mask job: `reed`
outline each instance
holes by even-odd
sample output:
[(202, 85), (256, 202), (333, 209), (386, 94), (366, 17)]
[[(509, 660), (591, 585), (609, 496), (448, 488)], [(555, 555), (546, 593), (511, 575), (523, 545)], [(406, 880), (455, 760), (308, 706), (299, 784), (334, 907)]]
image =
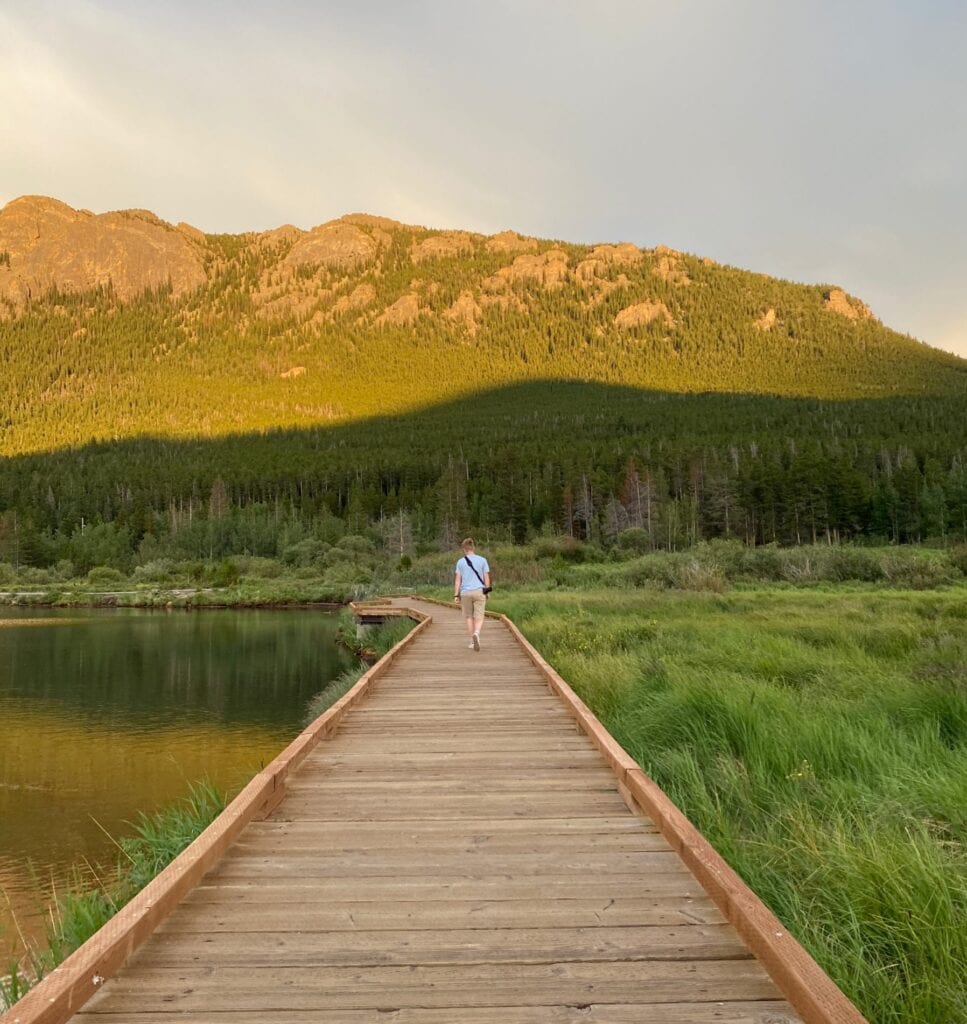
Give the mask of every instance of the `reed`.
[(194, 840), (224, 810), (225, 798), (209, 782), (201, 781), (192, 785), (186, 797), (152, 814), (142, 814), (133, 827), (133, 835), (116, 839), (117, 859), (104, 870), (88, 867), (75, 869), (73, 881), (67, 890), (57, 895), (51, 911), (46, 946), (29, 949), (23, 958), (9, 965), (6, 977), (0, 978), (0, 1008), (9, 1008), (43, 977), (86, 941)]

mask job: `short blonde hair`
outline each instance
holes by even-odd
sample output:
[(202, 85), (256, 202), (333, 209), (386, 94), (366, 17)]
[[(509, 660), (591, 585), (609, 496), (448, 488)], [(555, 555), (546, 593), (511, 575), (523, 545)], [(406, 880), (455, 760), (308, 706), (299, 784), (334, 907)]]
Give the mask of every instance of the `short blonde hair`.
[(475, 543), (473, 539), (469, 537), (463, 540), (461, 545), (464, 550), (475, 550)]

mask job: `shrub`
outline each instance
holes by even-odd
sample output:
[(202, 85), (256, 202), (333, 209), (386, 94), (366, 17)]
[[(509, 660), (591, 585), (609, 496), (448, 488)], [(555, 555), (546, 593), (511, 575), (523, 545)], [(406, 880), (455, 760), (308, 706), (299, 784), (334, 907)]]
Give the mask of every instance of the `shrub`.
[(372, 578), (372, 571), (362, 566), (356, 565), (351, 562), (343, 562), (326, 569), (323, 578), (323, 584), (334, 592), (347, 596), (355, 596), (359, 587), (370, 582)]
[(938, 560), (915, 556), (909, 557), (890, 556), (883, 559), (882, 567), (883, 577), (892, 583), (917, 589), (928, 589), (953, 582), (955, 574), (951, 567)]
[(806, 552), (792, 551), (785, 559), (782, 568), (782, 575), (785, 580), (794, 583), (804, 583), (818, 580), (821, 574), (818, 560), (813, 552)]
[(948, 557), (951, 564), (965, 576), (967, 576), (967, 544), (960, 544), (950, 550)]
[(550, 538), (540, 538), (533, 544), (534, 556), (539, 559), (550, 559), (559, 558), (574, 565), (585, 561), (585, 544), (570, 535)]
[(882, 580), (884, 575), (882, 564), (874, 551), (856, 547), (839, 546), (830, 548), (825, 554), (824, 563), (824, 575), (827, 579), (838, 582), (850, 580), (865, 582), (876, 582)]
[(65, 581), (74, 578), (76, 574), (76, 570), (73, 562), (68, 559), (61, 559), (55, 565), (52, 571), (58, 580)]
[(764, 547), (750, 548), (744, 548), (738, 562), (740, 575), (748, 579), (776, 582), (784, 579), (787, 566), (787, 556), (774, 545), (769, 545)]
[(97, 585), (112, 585), (120, 583), (124, 581), (125, 577), (119, 570), (108, 566), (96, 566), (87, 573), (87, 581), (92, 584)]
[(175, 562), (165, 559), (157, 559), (135, 567), (133, 574), (133, 579), (138, 582), (161, 583), (167, 583), (171, 581), (176, 572)]
[(212, 585), (219, 587), (228, 587), (237, 584), (240, 577), (240, 573), (237, 565), (231, 560), (225, 559), (215, 565), (208, 574), (208, 578)]
[(664, 553), (657, 553), (652, 555), (638, 559), (628, 564), (624, 574), (627, 582), (633, 587), (652, 586), (672, 586), (672, 557)]
[(631, 527), (619, 533), (617, 539), (617, 547), (622, 550), (638, 554), (642, 554), (650, 550), (652, 546), (650, 537), (645, 529), (637, 527)]
[(678, 567), (671, 577), (673, 586), (687, 590), (721, 593), (728, 588), (728, 582), (717, 565), (709, 564), (704, 564), (695, 559), (690, 559), (685, 564)]
[(0, 562), (0, 585), (6, 585), (12, 583), (16, 580), (16, 573), (13, 566), (9, 563), (4, 562)]
[(47, 585), (54, 581), (51, 574), (50, 569), (34, 567), (21, 567), (17, 576), (20, 583), (34, 585)]
[(313, 565), (319, 562), (330, 546), (324, 541), (313, 538), (307, 538), (284, 549), (282, 553), (282, 561), (287, 565), (301, 568)]
[(373, 554), (375, 550), (375, 546), (372, 541), (365, 537), (357, 535), (348, 535), (341, 538), (335, 546), (339, 550), (353, 553), (358, 555)]
[(234, 559), (240, 575), (257, 579), (277, 579), (283, 574), (283, 565), (274, 559), (256, 556), (241, 556)]

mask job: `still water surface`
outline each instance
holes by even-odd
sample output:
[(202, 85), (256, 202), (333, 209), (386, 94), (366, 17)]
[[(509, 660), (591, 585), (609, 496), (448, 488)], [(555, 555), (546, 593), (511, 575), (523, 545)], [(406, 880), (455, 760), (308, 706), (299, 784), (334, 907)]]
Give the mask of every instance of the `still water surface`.
[(110, 835), (128, 835), (140, 812), (150, 812), (185, 795), (190, 783), (207, 777), (222, 791), (235, 792), (301, 730), (307, 701), (349, 664), (349, 656), (334, 643), (335, 617), (316, 610), (160, 612), (128, 610), (0, 610), (0, 955), (19, 950), (21, 932), (34, 939), (43, 934), (43, 913), (52, 888), (61, 888), (75, 865), (113, 860)]

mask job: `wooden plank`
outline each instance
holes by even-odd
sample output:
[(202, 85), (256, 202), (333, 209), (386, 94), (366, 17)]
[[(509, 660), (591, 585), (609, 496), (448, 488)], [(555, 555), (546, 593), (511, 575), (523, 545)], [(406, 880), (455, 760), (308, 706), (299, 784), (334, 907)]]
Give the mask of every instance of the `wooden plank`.
[(450, 727), (444, 723), (425, 722), (402, 725), (397, 729), (389, 727), (375, 727), (366, 724), (341, 726), (340, 733), (347, 738), (361, 737), (362, 738), (405, 735), (413, 746), (417, 746), (425, 739), (443, 738), (450, 739), (461, 736), (477, 736), (482, 732), (492, 732), (503, 737), (514, 735), (537, 736), (554, 739), (562, 735), (562, 731), (573, 728), (573, 723), (566, 723), (555, 728), (552, 723), (523, 722), (489, 719), (476, 725), (472, 723), (455, 723)]
[[(459, 751), (435, 751), (413, 750), (395, 755), (391, 762), (394, 769), (400, 774), (431, 769), (438, 766), (460, 768), (481, 777), (481, 787), (485, 788), (485, 773), (503, 770), (523, 771), (532, 768), (572, 768), (595, 767), (601, 764), (600, 754), (591, 749), (556, 751), (503, 752), (498, 760), (489, 752)], [(342, 769), (348, 772), (385, 771), (386, 762), (368, 753), (354, 751), (348, 748), (338, 752), (328, 746), (310, 753), (299, 772)]]
[(508, 713), (504, 710), (476, 711), (468, 710), (415, 715), (401, 712), (397, 714), (365, 716), (362, 710), (344, 725), (352, 728), (357, 731), (368, 730), (391, 733), (401, 729), (422, 729), (427, 730), (435, 728), (478, 729), (490, 726), (502, 728), (518, 727), (537, 732), (555, 732), (563, 726), (571, 725), (569, 717), (561, 708), (553, 710), (520, 711), (515, 714)]
[(774, 985), (755, 960), (723, 961), (635, 961), (616, 963), (559, 962), (533, 965), (493, 964), (431, 966), (313, 967), (272, 966), (262, 972), (230, 967), (203, 967), (139, 970), (136, 977), (120, 976), (92, 1002), (92, 1007), (128, 1014), (135, 1012), (259, 1011), (271, 1015), (280, 1010), (313, 1009), (321, 1005), (329, 1009), (484, 1006), (503, 1007), (586, 1004), (605, 997), (617, 1003), (673, 1002), (684, 993), (693, 1001), (713, 1001), (774, 999)]
[(412, 901), (416, 903), (455, 900), (505, 901), (522, 899), (565, 900), (576, 898), (600, 899), (670, 897), (697, 898), (706, 895), (695, 878), (679, 863), (673, 871), (642, 874), (609, 875), (606, 879), (590, 878), (585, 873), (527, 877), (512, 877), (482, 873), (451, 875), (436, 874), (432, 879), (383, 877), (351, 878), (307, 877), (303, 874), (281, 873), (225, 876), (226, 861), (222, 861), (195, 890), (198, 898), (206, 898), (206, 893), (225, 892), (227, 900), (258, 899), (260, 894), (303, 891), (306, 899), (369, 902)]
[[(265, 1024), (268, 1019), (273, 1024), (610, 1024), (796, 1024), (787, 1002), (762, 1000), (753, 1002), (688, 1002), (637, 1004), (600, 1003), (520, 1007), (500, 1006), (489, 1007), (469, 1006), (435, 1009), (425, 1007), (392, 1009), (385, 1008), (350, 1010), (345, 1009), (273, 1010), (269, 1019), (263, 1011), (211, 1011), (203, 1008), (188, 1015), (179, 1013), (176, 1019), (182, 1024)], [(170, 1012), (137, 1012), (123, 1018), (137, 1024), (172, 1024), (173, 1016)], [(117, 1014), (92, 1011), (79, 1015), (78, 1020), (110, 1024), (120, 1019)]]
[[(398, 772), (385, 775), (358, 775), (350, 778), (336, 777), (329, 771), (312, 772), (304, 771), (288, 783), (288, 791), (294, 793), (310, 790), (321, 799), (351, 794), (363, 798), (376, 794), (388, 800), (406, 796), (475, 794), (480, 791), (476, 780), (467, 778), (466, 773), (420, 773), (419, 777), (401, 778)], [(487, 777), (488, 794), (536, 793), (539, 789), (549, 793), (618, 793), (613, 775), (602, 775), (590, 771), (533, 772), (524, 777), (517, 773), (492, 772)]]
[(728, 924), (709, 925), (546, 928), (521, 927), (451, 930), (364, 930), (332, 932), (317, 929), (268, 931), (260, 927), (258, 914), (250, 914), (248, 922), (241, 921), (237, 932), (211, 934), (159, 933), (149, 947), (137, 952), (129, 963), (134, 970), (143, 965), (152, 969), (206, 967), (259, 969), (275, 967), (419, 965), (496, 964), (541, 964), (550, 961), (597, 962), (748, 960), (751, 955)]
[(354, 835), (351, 830), (338, 833), (323, 823), (298, 822), (285, 831), (270, 833), (248, 829), (235, 843), (232, 849), (268, 853), (286, 850), (312, 850), (318, 852), (323, 846), (346, 853), (400, 849), (426, 851), (464, 852), (471, 855), (483, 850), (489, 853), (525, 851), (541, 848), (547, 850), (566, 850), (573, 854), (597, 851), (669, 851), (670, 847), (666, 839), (657, 832), (644, 830), (613, 833), (576, 833), (571, 835), (543, 836), (532, 828), (518, 833), (469, 831), (463, 829), (449, 833), (444, 830), (434, 833), (419, 831), (408, 832), (395, 829)]
[[(482, 813), (492, 813), (498, 817), (557, 818), (570, 813), (582, 816), (612, 816), (624, 804), (619, 796), (601, 792), (593, 794), (553, 794), (543, 797), (539, 794), (515, 794), (444, 796), (422, 798), (400, 797), (390, 803), (377, 797), (353, 799), (327, 799), (326, 812), (347, 821), (417, 818), (434, 819), (461, 818), (476, 818)], [(287, 797), (287, 813), (298, 817), (317, 804), (310, 792), (300, 790)]]
[[(580, 752), (592, 749), (586, 737), (576, 732), (562, 733), (557, 737), (545, 734), (518, 734), (504, 737), (497, 735), (468, 735), (452, 736), (440, 735), (421, 740), (420, 747), (421, 752), (466, 753), (489, 753), (495, 757), (508, 753), (525, 753), (529, 751)], [(319, 753), (324, 756), (331, 752), (351, 751), (358, 755), (395, 756), (412, 752), (413, 741), (404, 736), (389, 735), (377, 738), (369, 738), (357, 735), (350, 739), (338, 735), (326, 739), (324, 747)]]
[(310, 899), (304, 886), (286, 889), (276, 885), (268, 892), (264, 888), (232, 889), (235, 900), (226, 901), (222, 890), (195, 890), (164, 923), (157, 933), (194, 933), (212, 935), (225, 931), (238, 932), (243, 925), (251, 929), (253, 911), (257, 911), (257, 926), (266, 931), (325, 931), (449, 929), (499, 929), (520, 926), (522, 921), (535, 928), (574, 928), (669, 925), (720, 924), (726, 919), (708, 897), (684, 898), (677, 896), (650, 899), (610, 898), (588, 899), (455, 900), (343, 901)]
[(246, 836), (270, 835), (291, 830), (321, 830), (338, 842), (345, 838), (361, 839), (372, 835), (378, 837), (389, 835), (407, 841), (412, 837), (525, 834), (551, 837), (562, 836), (636, 834), (656, 831), (650, 821), (625, 814), (620, 817), (592, 817), (546, 818), (534, 822), (518, 818), (468, 818), (455, 822), (436, 820), (393, 820), (347, 823), (339, 819), (323, 820), (319, 817), (301, 817), (296, 820), (284, 817), (284, 806), (273, 818), (252, 823), (246, 831)]
[[(372, 728), (390, 730), (420, 725), (424, 721), (434, 725), (446, 720), (462, 725), (484, 722), (495, 722), (502, 725), (515, 721), (524, 721), (542, 728), (548, 724), (567, 727), (569, 716), (560, 708), (545, 711), (543, 707), (531, 707), (501, 708), (499, 714), (495, 712), (492, 705), (488, 708), (482, 702), (470, 704), (464, 701), (450, 709), (438, 703), (429, 715), (417, 717), (401, 710), (384, 716), (363, 717), (362, 708), (355, 717), (355, 724)], [(503, 702), (502, 698), (488, 697), (488, 702), (497, 699)], [(414, 694), (412, 700), (416, 701), (420, 698)]]
[(422, 849), (416, 857), (409, 851), (348, 851), (344, 853), (326, 853), (313, 850), (284, 850), (275, 855), (267, 855), (254, 850), (234, 849), (221, 867), (220, 878), (271, 874), (279, 876), (286, 872), (337, 875), (344, 879), (381, 876), (401, 878), (485, 872), (494, 875), (544, 875), (550, 872), (612, 874), (623, 874), (649, 870), (668, 871), (679, 864), (677, 855), (672, 852), (580, 851), (489, 852), (485, 849), (450, 853)]

